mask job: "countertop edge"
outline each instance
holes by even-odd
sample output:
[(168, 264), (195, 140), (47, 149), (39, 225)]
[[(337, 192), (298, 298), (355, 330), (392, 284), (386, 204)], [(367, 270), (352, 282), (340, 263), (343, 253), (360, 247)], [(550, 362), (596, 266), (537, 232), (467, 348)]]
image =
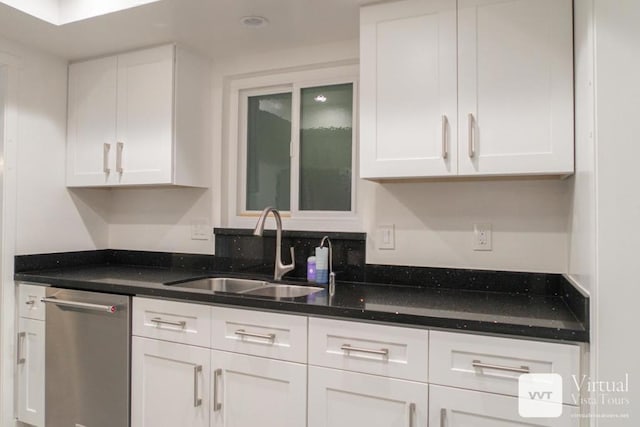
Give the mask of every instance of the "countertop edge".
[(15, 281), (70, 289), (148, 297), (155, 297), (194, 302), (258, 309), (271, 310), (286, 313), (338, 318), (346, 320), (362, 320), (410, 327), (443, 329), (455, 332), (498, 334), (512, 337), (540, 339), (558, 342), (589, 343), (589, 333), (584, 326), (582, 330), (567, 329), (517, 324), (492, 321), (494, 322), (444, 317), (435, 317), (357, 309), (308, 305), (293, 301), (281, 301), (259, 298), (250, 298), (218, 293), (201, 293), (167, 287), (163, 284), (151, 285), (127, 285), (110, 283), (106, 281), (89, 281), (50, 277), (37, 274), (17, 273), (14, 276)]

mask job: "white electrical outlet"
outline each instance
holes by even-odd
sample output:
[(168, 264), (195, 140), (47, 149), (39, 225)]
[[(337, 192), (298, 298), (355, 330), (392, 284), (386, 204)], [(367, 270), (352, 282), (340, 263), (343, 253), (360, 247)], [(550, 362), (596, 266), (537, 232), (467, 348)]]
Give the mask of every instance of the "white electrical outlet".
[(473, 225), (474, 229), (474, 234), (473, 251), (492, 251), (492, 225), (487, 223), (478, 223)]
[(378, 249), (391, 250), (395, 250), (395, 227), (392, 223), (391, 225), (379, 225), (377, 229), (377, 245)]
[(191, 220), (191, 240), (209, 240), (211, 233), (209, 224), (207, 219), (200, 218)]

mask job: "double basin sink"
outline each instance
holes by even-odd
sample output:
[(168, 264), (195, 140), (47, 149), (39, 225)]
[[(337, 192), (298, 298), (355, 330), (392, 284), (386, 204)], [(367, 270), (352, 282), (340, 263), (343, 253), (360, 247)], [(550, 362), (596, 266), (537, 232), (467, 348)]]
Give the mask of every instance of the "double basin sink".
[(220, 277), (218, 278), (210, 278), (174, 284), (172, 286), (215, 292), (219, 292), (239, 294), (279, 299), (296, 298), (311, 295), (322, 291), (325, 289), (320, 287), (273, 283), (265, 281), (257, 280), (233, 278)]

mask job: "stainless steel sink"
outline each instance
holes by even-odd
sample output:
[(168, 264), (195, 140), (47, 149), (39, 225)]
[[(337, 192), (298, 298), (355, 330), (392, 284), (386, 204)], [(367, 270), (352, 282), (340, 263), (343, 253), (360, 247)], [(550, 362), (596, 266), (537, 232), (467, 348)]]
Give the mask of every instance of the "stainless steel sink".
[(294, 285), (278, 284), (268, 284), (263, 287), (242, 292), (244, 295), (250, 295), (270, 297), (278, 299), (283, 298), (293, 298), (311, 295), (322, 291), (325, 289), (320, 287)]
[(269, 282), (259, 280), (255, 280), (234, 278), (226, 278), (210, 278), (175, 284), (172, 286), (203, 290), (215, 292), (241, 293), (270, 285)]
[(311, 295), (324, 290), (324, 288), (311, 286), (294, 285), (273, 283), (259, 280), (219, 277), (221, 278), (210, 278), (174, 284), (170, 286), (202, 290), (213, 292), (222, 292), (267, 297), (276, 299), (287, 298), (296, 298)]

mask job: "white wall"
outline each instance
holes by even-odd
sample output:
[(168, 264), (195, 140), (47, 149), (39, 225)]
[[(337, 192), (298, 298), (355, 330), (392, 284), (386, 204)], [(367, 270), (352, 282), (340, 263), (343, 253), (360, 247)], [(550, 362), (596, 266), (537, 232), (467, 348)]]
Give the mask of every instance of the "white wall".
[(65, 186), (65, 162), (67, 67), (66, 61), (37, 52), (0, 38), (0, 51), (18, 57), (22, 64), (18, 93), (17, 197), (16, 252), (21, 254), (106, 248), (108, 238), (106, 216), (103, 206), (106, 192), (84, 192), (70, 193)]
[[(485, 181), (462, 181), (376, 184), (364, 182), (361, 207), (368, 239), (366, 260), (370, 263), (525, 271), (564, 272), (566, 268), (567, 221), (569, 208), (569, 182), (557, 180), (489, 180)], [(493, 251), (472, 251), (473, 223), (491, 223), (493, 231)], [(395, 250), (380, 250), (376, 248), (376, 227), (382, 224), (394, 224), (396, 233)]]
[(630, 405), (601, 404), (598, 409), (602, 414), (630, 413), (632, 418), (624, 420), (601, 420), (599, 426), (637, 426), (640, 407), (640, 364), (640, 343), (637, 330), (640, 295), (640, 282), (637, 269), (639, 254), (640, 230), (637, 226), (640, 216), (640, 171), (637, 164), (640, 154), (640, 121), (638, 117), (640, 110), (640, 58), (638, 54), (640, 43), (640, 28), (637, 21), (640, 16), (640, 3), (636, 0), (595, 0), (596, 152), (596, 180), (597, 280), (594, 305), (596, 312), (596, 369), (598, 381), (622, 380), (627, 372), (630, 377), (630, 391), (619, 396), (629, 399)]
[[(202, 220), (212, 228), (212, 201), (214, 194), (211, 190), (191, 188), (150, 188), (148, 189), (112, 189), (111, 207), (109, 213), (109, 247), (116, 249), (141, 250), (209, 254), (213, 253), (213, 235), (207, 240), (191, 240), (191, 223), (195, 220)], [(216, 165), (211, 167), (215, 170), (220, 166)]]

